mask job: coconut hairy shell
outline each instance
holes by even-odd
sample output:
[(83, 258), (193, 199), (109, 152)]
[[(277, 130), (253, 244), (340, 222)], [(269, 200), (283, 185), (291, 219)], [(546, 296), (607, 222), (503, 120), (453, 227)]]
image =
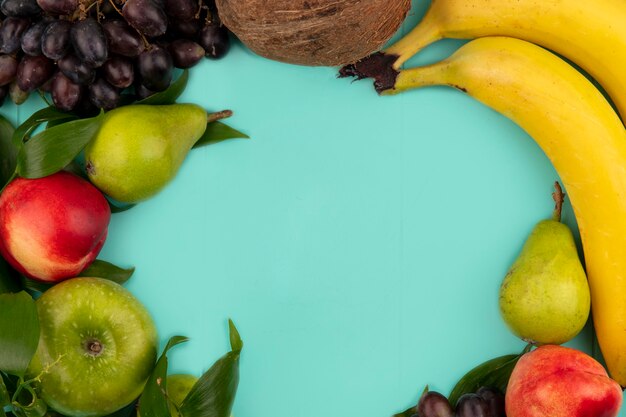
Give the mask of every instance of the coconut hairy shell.
[(289, 63), (314, 66), (336, 66), (352, 63), (380, 49), (398, 29), (405, 18), (411, 6), (411, 0), (216, 0), (220, 19), (240, 40), (257, 54), (275, 60)]

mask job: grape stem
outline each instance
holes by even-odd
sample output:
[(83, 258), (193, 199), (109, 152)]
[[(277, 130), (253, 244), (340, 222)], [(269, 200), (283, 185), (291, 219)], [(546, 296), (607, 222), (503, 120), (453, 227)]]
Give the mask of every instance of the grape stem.
[(116, 11), (118, 14), (122, 15), (122, 13), (115, 3), (115, 1), (113, 0), (109, 0), (109, 2)]
[(233, 113), (231, 110), (225, 110), (214, 113), (212, 113), (208, 114), (207, 119), (207, 123), (211, 123), (220, 120), (231, 117)]

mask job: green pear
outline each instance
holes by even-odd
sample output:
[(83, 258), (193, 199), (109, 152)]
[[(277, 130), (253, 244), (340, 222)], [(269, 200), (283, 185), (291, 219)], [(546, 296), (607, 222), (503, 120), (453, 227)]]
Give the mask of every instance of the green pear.
[(512, 332), (527, 342), (537, 344), (562, 344), (572, 339), (582, 330), (589, 316), (590, 304), (590, 291), (586, 276), (570, 229), (560, 221), (562, 204), (564, 196), (557, 182), (556, 191), (553, 195), (556, 203), (553, 219), (541, 221), (536, 225), (502, 283), (499, 301), (502, 317)]
[(172, 105), (132, 105), (120, 107), (107, 113), (97, 134), (85, 149), (86, 169), (90, 180), (103, 192), (117, 201), (128, 203), (135, 203), (153, 196), (166, 186), (175, 176), (189, 151), (204, 133), (207, 125), (207, 112), (199, 106), (191, 104), (174, 104)]

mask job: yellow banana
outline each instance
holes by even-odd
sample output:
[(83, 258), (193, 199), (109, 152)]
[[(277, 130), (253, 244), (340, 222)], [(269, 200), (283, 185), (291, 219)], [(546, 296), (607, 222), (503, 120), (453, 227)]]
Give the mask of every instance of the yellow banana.
[(399, 71), (394, 87), (381, 93), (392, 94), (415, 88), (432, 85), (448, 85), (463, 91), (516, 122), (532, 136), (551, 160), (565, 185), (576, 215), (582, 238), (592, 298), (592, 309), (597, 336), (610, 373), (622, 386), (626, 386), (626, 131), (619, 118), (602, 94), (580, 73), (555, 55), (533, 44), (517, 39), (501, 37), (485, 37), (467, 43), (449, 58), (433, 65)]
[[(611, 97), (622, 116), (626, 121), (626, 0), (433, 0), (430, 8), (420, 23), (403, 38), (382, 52), (387, 58), (386, 62), (396, 69), (424, 47), (442, 38), (455, 38), (468, 39), (489, 36), (507, 36), (526, 40), (548, 48), (568, 58), (585, 70), (599, 82)], [(368, 73), (367, 59), (355, 65), (362, 68), (363, 75), (376, 78), (376, 74)], [(380, 60), (380, 56), (374, 56), (374, 60)]]

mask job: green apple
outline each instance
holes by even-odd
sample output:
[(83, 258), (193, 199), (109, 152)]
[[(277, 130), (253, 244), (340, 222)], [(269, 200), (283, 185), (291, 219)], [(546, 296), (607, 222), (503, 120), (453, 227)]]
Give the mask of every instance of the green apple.
[(41, 335), (37, 351), (29, 367), (29, 377), (40, 377), (36, 388), (40, 396), (51, 408), (67, 416), (83, 417), (108, 415), (132, 402), (139, 396), (155, 364), (157, 352), (157, 335), (155, 326), (146, 308), (127, 290), (118, 284), (99, 278), (74, 278), (56, 285), (44, 293), (36, 302), (41, 328)]
[(181, 415), (177, 411), (176, 407), (180, 407), (183, 401), (195, 383), (197, 382), (198, 378), (192, 375), (184, 374), (167, 375), (167, 389), (168, 397), (170, 401), (169, 405), (171, 417), (177, 417)]

